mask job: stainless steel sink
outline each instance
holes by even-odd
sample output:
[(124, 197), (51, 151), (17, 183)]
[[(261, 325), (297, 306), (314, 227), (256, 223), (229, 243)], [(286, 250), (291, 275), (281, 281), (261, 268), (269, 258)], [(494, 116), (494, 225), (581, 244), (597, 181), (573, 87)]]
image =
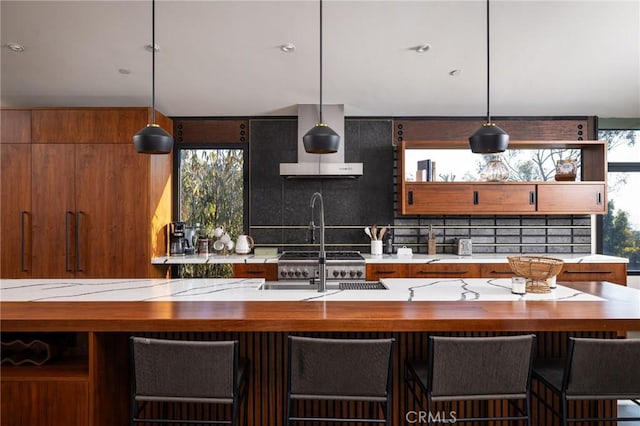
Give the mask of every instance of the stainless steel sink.
[[(327, 282), (326, 286), (327, 290), (387, 290), (387, 287), (379, 281), (346, 281), (344, 282)], [(258, 289), (263, 290), (309, 290), (316, 291), (318, 290), (318, 286), (307, 281), (283, 281), (281, 282), (266, 282)]]

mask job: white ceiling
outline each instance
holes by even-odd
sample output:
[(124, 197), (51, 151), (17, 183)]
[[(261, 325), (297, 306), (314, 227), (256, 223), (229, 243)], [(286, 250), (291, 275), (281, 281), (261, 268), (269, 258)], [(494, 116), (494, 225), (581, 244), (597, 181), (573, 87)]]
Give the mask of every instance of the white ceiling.
[[(486, 83), (485, 0), (416, 1), (324, 0), (324, 103), (344, 103), (347, 116), (447, 116), (484, 115), (486, 108)], [(156, 55), (156, 107), (170, 116), (296, 115), (295, 104), (318, 103), (319, 1), (167, 1), (156, 2), (156, 41), (162, 50)], [(597, 115), (603, 117), (640, 117), (640, 0), (555, 0), (551, 1), (495, 0), (491, 1), (491, 111), (493, 115)], [(138, 106), (151, 104), (151, 54), (143, 47), (151, 42), (151, 1), (1, 1), (1, 102), (11, 106)], [(23, 44), (26, 50), (18, 55), (5, 46), (12, 41)], [(295, 43), (295, 53), (286, 54), (278, 49), (282, 43)], [(431, 49), (421, 55), (411, 48), (429, 42)], [(453, 68), (462, 70), (458, 76), (448, 75)], [(129, 74), (120, 74), (119, 69), (131, 70)]]

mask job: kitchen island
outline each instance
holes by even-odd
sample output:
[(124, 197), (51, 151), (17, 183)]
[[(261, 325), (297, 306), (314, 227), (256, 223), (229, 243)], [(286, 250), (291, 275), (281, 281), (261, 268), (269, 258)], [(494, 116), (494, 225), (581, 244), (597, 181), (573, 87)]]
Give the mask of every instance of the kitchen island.
[[(566, 349), (566, 336), (615, 337), (627, 331), (640, 330), (640, 291), (606, 282), (561, 283), (558, 292), (568, 296), (551, 300), (528, 300), (516, 297), (506, 300), (491, 300), (485, 291), (475, 291), (483, 283), (500, 291), (500, 296), (511, 297), (501, 280), (449, 280), (460, 300), (409, 299), (405, 297), (410, 287), (432, 287), (433, 280), (382, 280), (392, 290), (381, 290), (328, 292), (322, 295), (312, 290), (259, 290), (264, 280), (101, 280), (87, 282), (68, 280), (2, 280), (1, 315), (3, 334), (28, 339), (43, 336), (71, 336), (72, 345), (49, 363), (40, 366), (2, 366), (2, 411), (20, 418), (16, 424), (58, 424), (41, 419), (48, 406), (63, 397), (65, 406), (76, 407), (73, 413), (60, 414), (62, 424), (127, 425), (129, 382), (128, 336), (133, 335), (204, 339), (239, 339), (242, 354), (251, 360), (252, 368), (249, 397), (249, 425), (281, 425), (286, 394), (286, 338), (289, 333), (357, 337), (393, 336), (397, 342), (394, 354), (394, 391), (396, 424), (400, 424), (403, 408), (402, 368), (405, 359), (426, 357), (428, 334), (477, 335), (530, 332), (537, 333), (537, 355), (561, 356)], [(149, 294), (159, 295), (158, 288), (174, 288), (160, 297), (170, 299), (158, 301), (129, 297), (104, 298), (109, 291), (95, 290), (101, 285), (121, 286), (120, 291), (139, 291), (146, 287)], [(23, 300), (54, 298), (59, 301), (7, 301), (15, 286), (23, 286)], [(95, 294), (82, 301), (66, 300), (74, 286)], [(193, 301), (182, 301), (174, 291), (190, 293), (195, 287), (205, 291)], [(536, 425), (554, 424), (536, 404)], [(365, 293), (387, 293), (390, 299), (362, 301)], [(460, 289), (465, 286), (480, 296), (462, 299)], [(223, 294), (236, 293), (236, 300), (224, 300)], [(344, 300), (330, 300), (340, 295)]]

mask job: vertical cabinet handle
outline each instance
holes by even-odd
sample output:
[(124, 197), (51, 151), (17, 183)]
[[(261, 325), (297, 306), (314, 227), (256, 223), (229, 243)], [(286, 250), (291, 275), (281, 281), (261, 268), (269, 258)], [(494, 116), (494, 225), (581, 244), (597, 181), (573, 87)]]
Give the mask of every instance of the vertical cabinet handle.
[(65, 268), (66, 272), (73, 272), (70, 265), (70, 228), (71, 224), (70, 223), (70, 219), (73, 215), (73, 212), (67, 211), (65, 214)]
[(535, 191), (530, 191), (530, 195), (529, 202), (530, 205), (534, 205), (536, 201)]
[(81, 258), (81, 218), (84, 212), (78, 211), (76, 213), (76, 272), (83, 272)]
[(479, 203), (479, 195), (478, 191), (473, 191), (473, 203), (474, 205), (478, 205)]
[(412, 205), (414, 200), (413, 199), (413, 191), (408, 191), (408, 204), (411, 205)]
[(596, 194), (596, 203), (597, 205), (601, 205), (602, 203), (602, 192), (598, 191)]
[(21, 211), (21, 231), (20, 235), (21, 241), (21, 272), (27, 272), (28, 270), (26, 266), (26, 235), (25, 222), (28, 215), (28, 211)]

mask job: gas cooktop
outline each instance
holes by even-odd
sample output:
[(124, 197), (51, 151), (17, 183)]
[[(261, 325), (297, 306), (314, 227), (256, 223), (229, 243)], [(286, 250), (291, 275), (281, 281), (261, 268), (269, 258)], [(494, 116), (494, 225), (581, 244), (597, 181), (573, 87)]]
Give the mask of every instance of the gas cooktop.
[[(291, 251), (289, 252), (283, 252), (278, 261), (294, 261), (317, 260), (319, 256), (319, 251)], [(365, 259), (358, 251), (328, 251), (326, 254), (326, 260), (346, 260), (361, 261)]]

